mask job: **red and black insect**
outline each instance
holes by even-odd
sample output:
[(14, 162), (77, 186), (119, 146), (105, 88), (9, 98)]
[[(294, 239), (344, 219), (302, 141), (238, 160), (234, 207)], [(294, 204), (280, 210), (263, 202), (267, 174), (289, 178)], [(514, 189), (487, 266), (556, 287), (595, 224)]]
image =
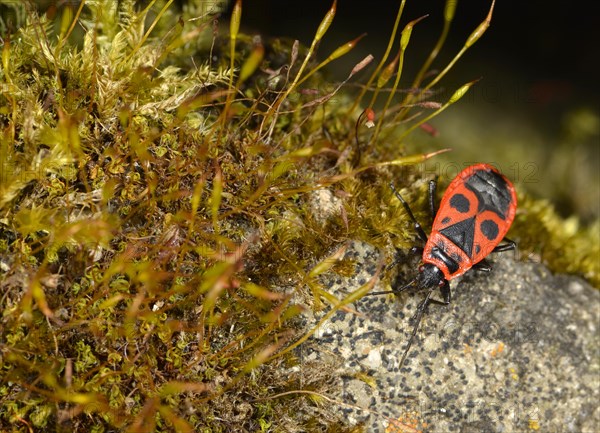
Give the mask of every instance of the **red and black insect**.
[[(501, 243), (512, 223), (516, 213), (517, 201), (514, 187), (510, 181), (491, 165), (480, 163), (466, 168), (451, 182), (443, 196), (437, 214), (435, 214), (435, 181), (429, 182), (429, 200), (432, 213), (435, 217), (429, 238), (425, 233), (407, 203), (390, 183), (393, 192), (403, 205), (410, 218), (419, 237), (425, 244), (424, 248), (415, 247), (411, 250), (416, 253), (422, 252), (422, 263), (417, 277), (403, 287), (389, 291), (372, 293), (374, 294), (399, 293), (412, 286), (429, 289), (426, 296), (419, 305), (413, 319), (416, 323), (400, 363), (402, 366), (412, 344), (424, 312), (431, 301), (448, 305), (451, 300), (449, 280), (462, 275), (471, 268), (486, 271), (492, 270), (485, 258), (489, 253), (515, 249), (516, 243), (507, 239)], [(431, 295), (436, 288), (440, 288), (443, 302), (432, 300)]]

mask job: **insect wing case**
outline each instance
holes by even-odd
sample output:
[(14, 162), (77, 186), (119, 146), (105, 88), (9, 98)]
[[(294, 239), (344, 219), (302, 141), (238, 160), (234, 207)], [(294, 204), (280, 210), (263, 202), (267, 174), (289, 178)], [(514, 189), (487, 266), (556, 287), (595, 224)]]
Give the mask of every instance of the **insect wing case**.
[(517, 200), (514, 187), (508, 179), (492, 166), (487, 164), (476, 164), (465, 169), (450, 183), (441, 201), (424, 254), (424, 261), (436, 264), (440, 249), (458, 265), (450, 269), (445, 263), (439, 263), (448, 280), (461, 275), (474, 265), (486, 257), (502, 240), (513, 222), (516, 210)]

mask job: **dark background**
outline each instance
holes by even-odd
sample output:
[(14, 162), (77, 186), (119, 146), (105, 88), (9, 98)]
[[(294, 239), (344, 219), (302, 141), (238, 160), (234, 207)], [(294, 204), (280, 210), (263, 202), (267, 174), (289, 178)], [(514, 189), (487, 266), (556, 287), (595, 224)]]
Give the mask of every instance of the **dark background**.
[[(508, 105), (529, 104), (542, 115), (554, 112), (572, 104), (592, 104), (597, 108), (600, 100), (600, 51), (597, 44), (600, 39), (600, 19), (597, 2), (552, 1), (532, 0), (520, 2), (497, 0), (491, 26), (486, 33), (466, 54), (448, 78), (447, 85), (456, 84), (482, 77), (481, 87), (487, 87), (488, 100), (493, 97)], [(335, 18), (318, 51), (323, 59), (339, 45), (365, 32), (369, 35), (361, 41), (357, 50), (331, 68), (338, 71), (337, 78), (345, 77), (354, 62), (360, 60), (365, 53), (371, 53), (379, 60), (383, 54), (395, 19), (399, 1), (364, 2), (339, 0)], [(265, 36), (287, 36), (309, 45), (321, 20), (331, 5), (330, 1), (318, 0), (289, 1), (273, 0), (252, 0), (243, 2), (243, 24), (246, 31), (259, 33)], [(400, 31), (406, 23), (425, 14), (430, 16), (415, 26), (406, 56), (407, 72), (419, 65), (436, 41), (442, 26), (445, 0), (408, 0), (400, 26)], [(447, 44), (436, 63), (438, 67), (445, 65), (460, 48), (469, 35), (487, 15), (490, 1), (459, 1)]]

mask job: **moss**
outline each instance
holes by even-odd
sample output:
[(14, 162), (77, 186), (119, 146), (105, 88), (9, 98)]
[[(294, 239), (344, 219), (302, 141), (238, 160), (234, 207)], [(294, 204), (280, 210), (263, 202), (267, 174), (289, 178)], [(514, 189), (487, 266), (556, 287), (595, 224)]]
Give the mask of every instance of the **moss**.
[[(330, 271), (351, 275), (357, 264), (340, 259), (344, 244), (352, 238), (369, 242), (389, 253), (410, 244), (413, 232), (386, 185), (393, 177), (420, 210), (424, 184), (410, 167), (433, 155), (407, 155), (402, 146), (390, 145), (389, 137), (400, 136), (421, 122), (413, 110), (435, 113), (451, 104), (429, 101), (428, 85), (417, 80), (414, 87), (424, 89), (419, 96), (402, 93), (403, 102), (386, 106), (376, 120), (360, 113), (366, 96), (348, 94), (343, 86), (324, 86), (319, 69), (352, 48), (357, 40), (343, 47), (319, 65), (313, 51), (327, 29), (326, 19), (309, 49), (278, 40), (270, 43), (235, 33), (216, 33), (202, 1), (189, 2), (180, 12), (165, 2), (153, 2), (145, 10), (132, 1), (102, 2), (88, 0), (80, 11), (68, 3), (43, 15), (29, 3), (8, 3), (16, 18), (14, 29), (0, 22), (3, 37), (0, 106), (1, 137), (0, 234), (2, 313), (1, 321), (0, 424), (27, 430), (32, 427), (55, 431), (230, 431), (231, 427), (252, 431), (348, 431), (341, 420), (299, 390), (316, 393), (326, 388), (334, 366), (303, 364), (299, 373), (294, 349), (303, 337), (301, 314), (306, 310), (343, 305), (320, 287), (318, 276)], [(540, 245), (544, 258), (559, 269), (584, 273), (595, 282), (598, 276), (585, 235), (596, 231), (572, 231), (568, 240), (561, 220), (543, 203), (525, 199), (516, 228), (526, 247)], [(364, 88), (384, 100), (398, 88), (381, 80)], [(577, 262), (551, 252), (566, 239)], [(538, 218), (546, 223), (531, 230)], [(363, 122), (375, 122), (375, 132)]]
[(547, 200), (536, 200), (523, 193), (521, 197), (520, 207), (515, 221), (513, 230), (519, 238), (522, 256), (526, 259), (545, 263), (555, 272), (577, 274), (585, 278), (597, 287), (600, 287), (600, 264), (598, 260), (600, 256), (600, 221), (585, 225), (581, 224), (576, 216), (565, 219), (561, 218)]

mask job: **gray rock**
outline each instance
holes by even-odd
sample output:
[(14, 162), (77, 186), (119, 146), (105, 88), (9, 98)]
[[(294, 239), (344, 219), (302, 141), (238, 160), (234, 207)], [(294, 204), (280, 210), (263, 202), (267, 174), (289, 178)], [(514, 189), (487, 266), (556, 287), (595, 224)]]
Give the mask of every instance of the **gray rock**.
[[(494, 268), (490, 274), (472, 271), (452, 283), (453, 301), (448, 307), (430, 303), (404, 366), (400, 369), (399, 362), (412, 329), (411, 317), (425, 293), (412, 290), (397, 296), (366, 296), (344, 310), (338, 310), (301, 348), (327, 363), (337, 362), (338, 395), (328, 395), (339, 402), (333, 409), (351, 425), (363, 424), (367, 432), (417, 432), (552, 432), (595, 433), (599, 431), (600, 413), (599, 323), (600, 293), (581, 279), (563, 275), (554, 276), (541, 264), (516, 262), (512, 253), (502, 253), (492, 258)], [(337, 297), (342, 298), (369, 280), (375, 272), (380, 253), (368, 244), (355, 242), (345, 254), (357, 261), (357, 274), (349, 279), (331, 274), (322, 281)], [(419, 258), (406, 259), (414, 276)], [(373, 290), (386, 290), (379, 282)]]

